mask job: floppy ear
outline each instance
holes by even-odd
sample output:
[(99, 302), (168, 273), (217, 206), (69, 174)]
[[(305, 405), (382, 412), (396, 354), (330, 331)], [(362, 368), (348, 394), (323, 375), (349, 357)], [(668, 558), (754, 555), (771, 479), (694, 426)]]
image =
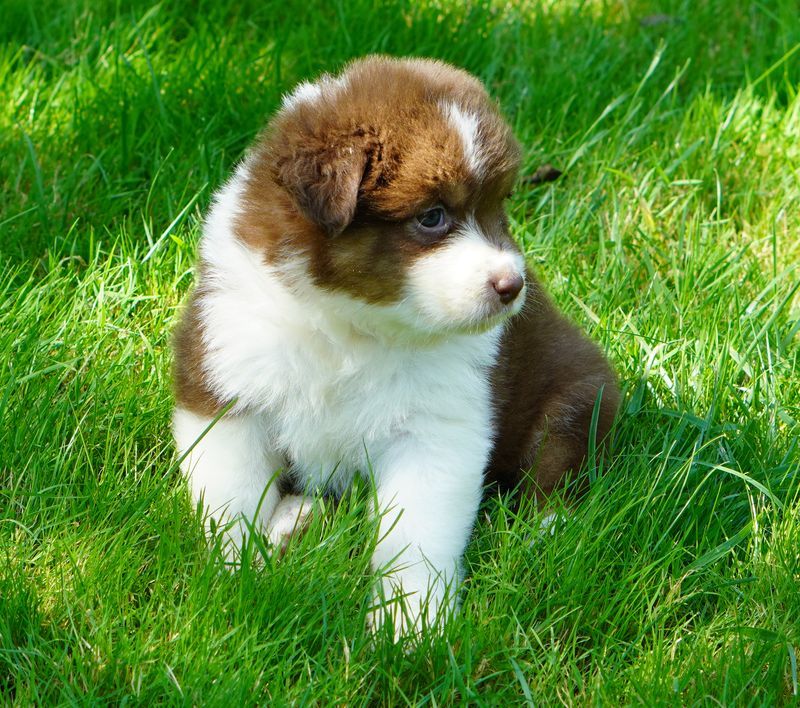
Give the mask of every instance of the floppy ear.
[(352, 221), (356, 209), (359, 189), (367, 161), (367, 153), (362, 143), (355, 141), (339, 145), (327, 146), (319, 145), (315, 150), (313, 145), (305, 146), (292, 156), (281, 161), (278, 166), (279, 180), (293, 198), (296, 204), (306, 217), (323, 228), (332, 236), (340, 234)]

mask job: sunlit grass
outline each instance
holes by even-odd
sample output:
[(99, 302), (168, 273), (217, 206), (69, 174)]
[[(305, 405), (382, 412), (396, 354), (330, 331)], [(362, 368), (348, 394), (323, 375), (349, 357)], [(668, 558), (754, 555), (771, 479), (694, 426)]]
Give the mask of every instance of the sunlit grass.
[[(185, 4), (54, 2), (7, 2), (0, 28), (0, 496), (0, 696), (9, 703), (111, 702), (429, 704), (677, 703), (772, 704), (797, 700), (800, 639), (800, 347), (800, 19), (795, 2), (560, 2), (524, 3), (388, 2)], [(468, 575), (461, 612), (441, 637), (429, 636), (412, 652), (365, 632), (371, 582), (368, 559), (375, 529), (364, 519), (369, 493), (361, 488), (318, 519), (285, 557), (232, 575), (218, 570), (175, 466), (170, 435), (169, 332), (188, 287), (202, 214), (215, 190), (287, 90), (298, 81), (374, 51), (437, 56), (465, 66), (487, 82), (524, 144), (526, 174), (548, 161), (566, 172), (551, 186), (518, 185), (510, 206), (513, 232), (563, 308), (609, 351), (627, 392), (612, 451), (586, 500), (553, 535), (532, 546), (534, 512), (493, 496), (486, 501), (467, 555)]]

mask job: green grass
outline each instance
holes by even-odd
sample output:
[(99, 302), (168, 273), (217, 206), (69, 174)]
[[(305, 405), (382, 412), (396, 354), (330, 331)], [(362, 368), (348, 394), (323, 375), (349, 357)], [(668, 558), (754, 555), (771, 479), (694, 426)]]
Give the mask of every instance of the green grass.
[[(14, 704), (80, 702), (424, 704), (784, 704), (799, 700), (800, 602), (800, 21), (796, 1), (576, 0), (503, 3), (329, 1), (212, 3), (5, 0), (0, 31), (0, 698)], [(497, 96), (523, 143), (528, 172), (546, 161), (566, 170), (565, 178), (545, 187), (518, 186), (511, 206), (513, 230), (559, 303), (607, 349), (627, 391), (612, 450), (586, 501), (553, 536), (529, 548), (534, 516), (502, 499), (487, 499), (466, 558), (469, 571), (462, 612), (443, 632), (411, 652), (364, 632), (371, 579), (368, 560), (375, 530), (365, 521), (363, 489), (320, 518), (282, 560), (232, 574), (218, 571), (175, 465), (170, 435), (169, 333), (188, 288), (200, 221), (212, 194), (285, 93), (298, 81), (371, 51), (439, 56), (476, 72)], [(676, 21), (640, 24), (658, 12)]]

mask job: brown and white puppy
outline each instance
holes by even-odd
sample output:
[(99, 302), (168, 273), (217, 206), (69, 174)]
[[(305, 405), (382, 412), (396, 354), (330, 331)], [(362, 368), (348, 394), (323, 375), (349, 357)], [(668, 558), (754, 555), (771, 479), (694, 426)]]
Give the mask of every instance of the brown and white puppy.
[(460, 564), (487, 477), (545, 499), (586, 457), (593, 413), (598, 404), (597, 437), (601, 441), (611, 425), (619, 397), (614, 377), (601, 352), (553, 308), (510, 235), (503, 204), (516, 179), (520, 160), (519, 145), (480, 83), (463, 71), (436, 61), (371, 57), (350, 64), (341, 75), (301, 84), (284, 102), (266, 130), (215, 199), (204, 227), (196, 287), (177, 331), (175, 437), (192, 492), (218, 522), (228, 522), (226, 533), (233, 557), (251, 523), (278, 543), (304, 513), (301, 497), (282, 497), (273, 479), (279, 470), (302, 489), (341, 492), (358, 472), (374, 479), (381, 518), (374, 568), (385, 571), (380, 595), (404, 603), (402, 610), (377, 608), (375, 622), (393, 613), (397, 634), (440, 619), (455, 600)]

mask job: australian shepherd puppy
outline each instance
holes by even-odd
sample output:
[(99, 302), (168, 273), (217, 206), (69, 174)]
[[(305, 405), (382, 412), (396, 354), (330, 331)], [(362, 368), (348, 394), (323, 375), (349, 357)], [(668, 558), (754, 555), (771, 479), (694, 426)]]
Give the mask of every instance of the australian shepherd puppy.
[(602, 353), (553, 307), (510, 235), (504, 205), (517, 177), (521, 148), (478, 79), (440, 61), (371, 57), (351, 63), (341, 75), (298, 85), (215, 199), (204, 226), (196, 285), (176, 333), (174, 434), (192, 494), (224, 532), (233, 560), (249, 529), (258, 529), (277, 544), (300, 522), (308, 507), (301, 496), (282, 496), (275, 475), (289, 477), (297, 490), (341, 492), (357, 474), (370, 476), (376, 490), (381, 531), (372, 566), (383, 571), (374, 623), (392, 614), (396, 634), (438, 621), (454, 605), (461, 562), (487, 479), (521, 488), (541, 501), (583, 463), (593, 429), (599, 443), (609, 430), (619, 398), (615, 379)]

